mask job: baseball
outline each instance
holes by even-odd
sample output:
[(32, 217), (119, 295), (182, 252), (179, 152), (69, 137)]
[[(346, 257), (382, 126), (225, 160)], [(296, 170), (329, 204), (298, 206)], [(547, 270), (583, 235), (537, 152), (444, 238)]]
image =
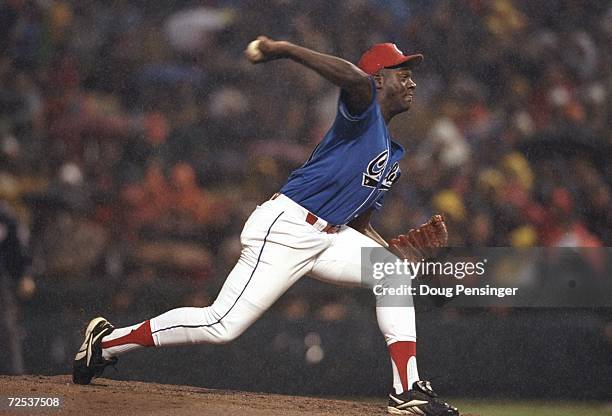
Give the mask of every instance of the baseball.
[(247, 58), (253, 62), (257, 62), (263, 58), (263, 55), (259, 48), (260, 40), (254, 40), (247, 45), (246, 52)]

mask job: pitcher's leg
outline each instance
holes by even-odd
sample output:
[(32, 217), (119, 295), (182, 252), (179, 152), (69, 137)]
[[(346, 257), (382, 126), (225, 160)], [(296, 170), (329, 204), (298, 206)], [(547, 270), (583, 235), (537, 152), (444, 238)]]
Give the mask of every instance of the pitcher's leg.
[[(378, 243), (348, 226), (338, 233), (332, 245), (323, 251), (317, 258), (309, 275), (317, 279), (328, 283), (355, 286), (363, 286), (367, 280), (362, 280), (361, 255), (361, 249), (365, 247), (382, 248)], [(380, 306), (376, 308), (379, 327), (385, 338), (387, 345), (400, 341), (416, 341), (416, 330), (414, 309), (410, 295), (404, 295), (401, 303), (408, 306)]]
[[(419, 379), (416, 360), (416, 331), (415, 312), (410, 295), (406, 295), (402, 302), (408, 306), (377, 306), (376, 311), (378, 324), (387, 344), (391, 357), (393, 372), (393, 385), (398, 394), (411, 388), (413, 382)], [(361, 247), (370, 247), (383, 248), (377, 242), (349, 227), (342, 229), (335, 237), (333, 244), (318, 256), (312, 270), (309, 274), (316, 279), (334, 284), (357, 286), (363, 286), (361, 260)]]
[(419, 380), (419, 376), (416, 357), (416, 334), (415, 311), (414, 307), (391, 306), (387, 307), (379, 307), (376, 308), (378, 325), (385, 338), (390, 354), (393, 373), (393, 386), (396, 393), (399, 394), (410, 389), (414, 382)]
[[(260, 265), (254, 269), (240, 261), (231, 272), (217, 298), (211, 306), (203, 308), (184, 307), (169, 311), (151, 320), (151, 328), (154, 341), (156, 346), (171, 346), (204, 343), (222, 344), (232, 341), (241, 334), (265, 312), (290, 286), (295, 280), (290, 276), (283, 276), (283, 271), (272, 271)], [(269, 284), (265, 285), (258, 284), (258, 280), (267, 280)], [(253, 298), (259, 299), (257, 306), (248, 299)]]
[(294, 283), (312, 267), (312, 260), (328, 243), (323, 239), (320, 243), (310, 237), (296, 237), (292, 240), (287, 239), (285, 234), (295, 231), (298, 235), (300, 230), (294, 230), (296, 224), (289, 220), (282, 221), (282, 212), (267, 209), (258, 209), (248, 222), (241, 236), (243, 247), (240, 259), (228, 277), (213, 305), (205, 308), (186, 307), (174, 309), (133, 327), (117, 329), (102, 338), (102, 356), (107, 359), (143, 346), (172, 346), (205, 343), (226, 343), (236, 338), (256, 320)]

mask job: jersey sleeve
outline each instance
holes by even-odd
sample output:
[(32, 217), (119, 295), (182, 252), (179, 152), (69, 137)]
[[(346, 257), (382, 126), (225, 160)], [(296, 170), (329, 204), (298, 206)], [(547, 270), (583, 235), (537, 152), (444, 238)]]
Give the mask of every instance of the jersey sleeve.
[(380, 115), (376, 98), (376, 89), (373, 78), (370, 77), (370, 81), (372, 90), (372, 96), (371, 101), (367, 109), (360, 114), (351, 114), (347, 106), (346, 101), (347, 96), (346, 91), (342, 90), (338, 101), (338, 109), (335, 121), (333, 127), (334, 132), (339, 136), (345, 138), (351, 138), (359, 134), (376, 120)]

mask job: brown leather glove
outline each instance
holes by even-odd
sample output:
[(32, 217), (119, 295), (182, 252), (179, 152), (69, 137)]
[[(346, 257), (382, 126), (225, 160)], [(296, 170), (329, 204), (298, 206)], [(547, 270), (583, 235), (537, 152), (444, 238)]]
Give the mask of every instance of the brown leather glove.
[(431, 217), (429, 221), (416, 229), (411, 229), (405, 234), (401, 234), (389, 241), (389, 249), (400, 258), (414, 262), (434, 257), (442, 247), (446, 247), (448, 242), (448, 234), (445, 222), (442, 215), (438, 214)]

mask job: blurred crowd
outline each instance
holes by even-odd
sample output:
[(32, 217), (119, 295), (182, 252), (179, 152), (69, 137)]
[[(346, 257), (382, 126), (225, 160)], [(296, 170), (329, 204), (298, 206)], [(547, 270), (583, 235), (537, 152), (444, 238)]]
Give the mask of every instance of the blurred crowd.
[[(452, 246), (611, 246), (612, 230), (610, 150), (612, 145), (612, 4), (599, 1), (458, 0), (445, 2), (386, 0), (314, 1), (280, 0), (240, 0), (149, 2), (142, 0), (6, 0), (0, 4), (0, 196), (29, 229), (33, 274), (52, 278), (146, 281), (154, 276), (221, 282), (238, 257), (241, 226), (255, 205), (269, 198), (307, 157), (335, 117), (338, 92), (331, 84), (295, 63), (280, 61), (253, 67), (241, 55), (246, 44), (261, 33), (355, 61), (374, 42), (393, 41), (405, 52), (422, 52), (426, 59), (413, 75), (417, 84), (414, 107), (391, 124), (394, 137), (408, 149), (402, 175), (374, 222), (382, 235), (388, 237), (425, 222), (432, 213), (442, 212), (447, 217)], [(211, 300), (195, 291), (191, 304), (205, 304)], [(130, 300), (118, 298), (118, 307)]]

